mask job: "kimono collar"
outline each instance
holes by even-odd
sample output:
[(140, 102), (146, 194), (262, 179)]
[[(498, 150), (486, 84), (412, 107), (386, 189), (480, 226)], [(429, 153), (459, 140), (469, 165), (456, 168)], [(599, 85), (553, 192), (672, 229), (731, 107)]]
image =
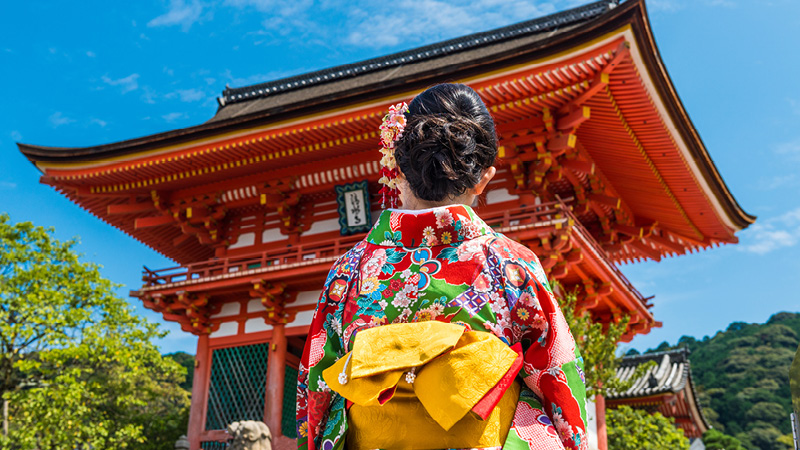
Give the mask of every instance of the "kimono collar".
[(368, 242), (376, 245), (412, 248), (451, 244), (475, 238), (486, 234), (493, 233), (492, 229), (475, 214), (471, 207), (464, 205), (451, 205), (422, 210), (402, 210), (390, 209), (383, 211), (378, 220), (366, 238)]

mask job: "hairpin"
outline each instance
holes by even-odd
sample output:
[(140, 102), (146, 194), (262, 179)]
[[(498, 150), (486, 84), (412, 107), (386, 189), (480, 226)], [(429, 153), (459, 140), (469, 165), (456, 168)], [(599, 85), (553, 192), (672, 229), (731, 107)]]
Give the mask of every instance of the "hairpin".
[(380, 127), (381, 145), (380, 153), (383, 155), (380, 161), (382, 167), (380, 173), (379, 183), (383, 185), (380, 191), (381, 195), (381, 206), (384, 210), (387, 205), (387, 200), (389, 208), (396, 208), (399, 195), (397, 188), (397, 168), (394, 154), (395, 142), (401, 138), (406, 124), (406, 118), (404, 114), (409, 112), (408, 106), (404, 101), (395, 105), (389, 106), (389, 111), (384, 117)]

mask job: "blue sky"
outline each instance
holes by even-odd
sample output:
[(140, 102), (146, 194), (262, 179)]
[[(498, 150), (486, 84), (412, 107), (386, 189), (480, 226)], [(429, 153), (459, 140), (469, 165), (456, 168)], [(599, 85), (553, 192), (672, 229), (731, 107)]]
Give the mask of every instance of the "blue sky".
[[(528, 19), (587, 2), (518, 0), (480, 0), (447, 2), (436, 0), (381, 2), (333, 0), (288, 2), (273, 0), (143, 0), (132, 2), (86, 1), (79, 2), (4, 2), (0, 9), (0, 133), (0, 211), (7, 211), (14, 220), (55, 227), (58, 238), (80, 237), (84, 257), (102, 265), (104, 276), (125, 285), (120, 294), (139, 287), (141, 265), (157, 268), (171, 266), (169, 261), (73, 205), (50, 188), (38, 183), (39, 173), (16, 149), (15, 141), (54, 146), (86, 146), (121, 140), (201, 123), (214, 115), (217, 97), (227, 84), (235, 87), (355, 61)], [(800, 2), (793, 0), (652, 0), (647, 2), (657, 43), (682, 100), (728, 185), (747, 211), (760, 217), (756, 225), (739, 234), (741, 243), (652, 263), (622, 266), (622, 270), (646, 296), (654, 295), (654, 314), (665, 326), (635, 339), (631, 345), (641, 350), (686, 335), (712, 335), (733, 321), (762, 322), (777, 311), (800, 311), (800, 257), (800, 95)], [(164, 351), (194, 351), (195, 339), (172, 324), (164, 324), (172, 333), (161, 344)], [(136, 305), (139, 312), (159, 322), (161, 317)]]

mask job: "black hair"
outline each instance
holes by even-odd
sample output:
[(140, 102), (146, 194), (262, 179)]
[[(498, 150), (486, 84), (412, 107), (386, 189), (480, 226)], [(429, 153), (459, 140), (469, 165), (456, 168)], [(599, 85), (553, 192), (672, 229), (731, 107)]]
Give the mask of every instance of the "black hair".
[(477, 93), (471, 88), (462, 84), (439, 84), (428, 89), (416, 96), (409, 105), (405, 130), (402, 137), (395, 144), (395, 155), (398, 166), (407, 180), (414, 195), (423, 200), (437, 202), (461, 195), (478, 183), (484, 171), (494, 164), (497, 153), (497, 140), (494, 122), (487, 108)]

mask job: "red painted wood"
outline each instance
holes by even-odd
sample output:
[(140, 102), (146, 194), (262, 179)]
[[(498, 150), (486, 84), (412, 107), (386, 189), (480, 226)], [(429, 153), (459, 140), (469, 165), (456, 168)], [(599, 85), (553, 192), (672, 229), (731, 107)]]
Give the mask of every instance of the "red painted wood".
[(192, 390), (192, 398), (188, 428), (187, 434), (189, 439), (191, 450), (200, 450), (201, 435), (204, 430), (210, 372), (210, 352), (208, 344), (209, 340), (207, 335), (201, 335), (198, 339), (197, 349), (195, 359), (195, 369)]
[(605, 400), (602, 395), (596, 395), (595, 398), (596, 414), (597, 428), (598, 450), (608, 450), (607, 438), (606, 415), (605, 413), (606, 409)]
[(279, 324), (274, 326), (272, 336), (269, 360), (268, 364), (265, 409), (265, 414), (266, 422), (270, 429), (273, 436), (282, 436), (281, 426), (286, 358), (287, 343), (285, 333), (285, 325)]

